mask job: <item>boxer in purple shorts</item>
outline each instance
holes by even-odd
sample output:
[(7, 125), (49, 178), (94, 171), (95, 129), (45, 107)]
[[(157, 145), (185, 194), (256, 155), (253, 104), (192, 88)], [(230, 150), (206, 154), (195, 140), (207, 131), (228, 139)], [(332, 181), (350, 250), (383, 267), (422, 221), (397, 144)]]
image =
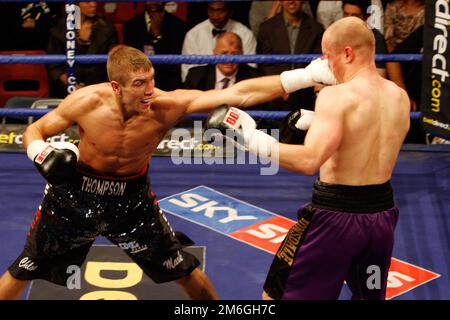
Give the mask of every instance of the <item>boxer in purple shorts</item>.
[[(407, 93), (392, 82), (381, 77), (377, 72), (375, 64), (375, 41), (372, 30), (361, 19), (349, 17), (338, 20), (326, 30), (322, 39), (322, 50), (328, 66), (336, 80), (336, 85), (327, 86), (320, 91), (315, 104), (315, 113), (299, 111), (290, 115), (288, 121), (290, 127), (308, 130), (303, 145), (281, 143), (256, 128), (255, 121), (242, 110), (227, 106), (214, 110), (207, 121), (208, 127), (219, 129), (224, 136), (230, 131), (239, 138), (237, 142), (250, 151), (269, 158), (288, 170), (307, 175), (321, 174), (315, 184), (311, 203), (299, 211), (298, 221), (290, 230), (275, 256), (264, 285), (263, 299), (337, 299), (344, 281), (348, 283), (355, 299), (384, 299), (394, 239), (394, 230), (398, 217), (390, 182), (394, 166), (410, 124), (409, 101)], [(291, 70), (280, 74), (281, 84), (287, 94), (299, 88), (299, 78), (305, 79), (305, 70)], [(255, 83), (249, 81), (246, 86), (256, 88)], [(371, 279), (371, 275), (378, 276), (378, 280)], [(244, 100), (235, 106), (245, 105)]]
[[(298, 212), (298, 221), (289, 232), (276, 254), (264, 287), (266, 293), (273, 298), (280, 299), (338, 299), (344, 279), (351, 289), (354, 299), (384, 299), (386, 291), (386, 282), (394, 239), (394, 231), (399, 211), (394, 204), (390, 182), (376, 185), (360, 186), (348, 186), (323, 183), (317, 180), (314, 186), (312, 203), (307, 205)], [(373, 267), (380, 269), (379, 285), (371, 284), (370, 277), (373, 273)]]

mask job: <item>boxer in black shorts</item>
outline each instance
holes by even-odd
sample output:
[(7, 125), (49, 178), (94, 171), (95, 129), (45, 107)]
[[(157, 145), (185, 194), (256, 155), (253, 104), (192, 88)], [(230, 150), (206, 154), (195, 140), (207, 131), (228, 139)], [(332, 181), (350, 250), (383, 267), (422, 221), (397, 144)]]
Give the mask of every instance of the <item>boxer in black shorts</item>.
[[(0, 279), (0, 299), (20, 298), (30, 279), (42, 277), (64, 285), (67, 264), (81, 264), (93, 239), (98, 235), (104, 235), (125, 250), (155, 282), (174, 280), (182, 286), (192, 299), (216, 299), (217, 295), (207, 276), (197, 267), (198, 263), (194, 258), (182, 251), (184, 239), (189, 242), (188, 238), (175, 236), (158, 208), (154, 205), (152, 196), (148, 196), (148, 185), (142, 171), (151, 160), (152, 154), (170, 129), (188, 114), (213, 111), (218, 105), (226, 103), (247, 107), (260, 104), (285, 94), (287, 89), (282, 85), (280, 76), (269, 76), (242, 81), (224, 90), (178, 90), (167, 92), (155, 88), (153, 67), (147, 56), (137, 49), (121, 45), (112, 49), (108, 56), (107, 69), (110, 82), (91, 85), (78, 89), (66, 97), (58, 107), (27, 127), (22, 139), (28, 155), (49, 184), (47, 193), (33, 223), (25, 249), (9, 270)], [(309, 87), (319, 83), (330, 74), (326, 61), (318, 59), (306, 68), (294, 73), (292, 90)], [(46, 139), (59, 133), (76, 123), (79, 129), (80, 141), (78, 147), (68, 142), (46, 143)], [(131, 204), (138, 204), (136, 209), (130, 210)]]
[(178, 239), (157, 203), (154, 193), (150, 191), (150, 185), (146, 170), (136, 176), (116, 178), (99, 176), (78, 168), (73, 177), (68, 177), (66, 183), (54, 186), (47, 185), (44, 198), (32, 223), (24, 250), (8, 270), (12, 276), (20, 280), (44, 279), (64, 286), (70, 274), (66, 271), (70, 265), (81, 266), (92, 244), (98, 235), (102, 235), (121, 248), (136, 262), (147, 275), (157, 283), (175, 280), (188, 275), (199, 265), (199, 261), (193, 256), (183, 250), (183, 246), (194, 244), (186, 236), (179, 234), (182, 244)]
[[(217, 294), (205, 273), (200, 269), (198, 260), (182, 250), (190, 241), (188, 237), (173, 232), (151, 193), (146, 171), (153, 152), (165, 135), (187, 111), (183, 100), (170, 98), (173, 94), (164, 92), (154, 87), (154, 71), (148, 57), (139, 50), (124, 46), (119, 46), (111, 50), (108, 58), (107, 69), (110, 82), (83, 87), (68, 95), (58, 107), (27, 127), (23, 139), (27, 154), (47, 181), (48, 185), (42, 205), (37, 212), (22, 253), (0, 279), (0, 299), (19, 299), (31, 279), (43, 278), (65, 286), (68, 265), (81, 265), (94, 239), (99, 235), (103, 235), (123, 249), (143, 270), (148, 276), (158, 283), (175, 280), (192, 299), (217, 299)], [(46, 139), (63, 131), (76, 123), (78, 127), (80, 138), (78, 147), (68, 142), (57, 142), (47, 143)], [(216, 105), (211, 103), (211, 109)]]

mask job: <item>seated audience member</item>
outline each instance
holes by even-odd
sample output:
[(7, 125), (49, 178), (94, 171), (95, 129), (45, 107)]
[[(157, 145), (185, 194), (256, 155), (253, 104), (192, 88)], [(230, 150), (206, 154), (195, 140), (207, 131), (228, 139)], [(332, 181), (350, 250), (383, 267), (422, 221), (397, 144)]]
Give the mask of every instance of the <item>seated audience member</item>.
[[(101, 17), (97, 13), (97, 3), (93, 1), (85, 2), (78, 2), (80, 9), (81, 28), (76, 31), (76, 37), (75, 48), (76, 54), (107, 54), (111, 48), (118, 44), (117, 34), (113, 24)], [(106, 67), (105, 64), (76, 64), (75, 69), (75, 73), (78, 87), (101, 82), (107, 81)], [(67, 83), (66, 64), (48, 64), (49, 75), (50, 93), (52, 97), (64, 98), (67, 94)], [(66, 19), (64, 15), (50, 31), (50, 35), (47, 52), (49, 54), (66, 54)]]
[(342, 18), (343, 16), (342, 5), (342, 1), (322, 1), (324, 0), (318, 2), (316, 14), (316, 19), (325, 29), (329, 27), (332, 23)]
[[(385, 35), (388, 51), (391, 53), (420, 53), (423, 45), (423, 27), (425, 19), (425, 0), (410, 0), (406, 1), (398, 0), (394, 0), (387, 4), (385, 12)], [(386, 64), (388, 77), (398, 85), (407, 91), (410, 98), (411, 111), (415, 111), (419, 110), (420, 96), (421, 89), (417, 83), (421, 77), (420, 71), (421, 69), (421, 62), (406, 63), (402, 62), (390, 62)], [(406, 81), (405, 76), (410, 79)]]
[[(302, 11), (302, 1), (282, 1), (282, 12), (267, 20), (260, 25), (258, 37), (258, 54), (321, 54), (321, 42), (324, 29), (319, 23)], [(300, 108), (309, 109), (313, 108), (315, 100), (314, 89), (308, 88), (290, 94), (287, 101), (283, 101), (279, 99), (271, 103), (271, 108), (279, 110), (291, 110)], [(275, 75), (287, 70), (304, 67), (308, 64), (302, 63), (266, 63), (258, 65), (266, 75)]]
[[(145, 11), (131, 19), (124, 24), (124, 44), (128, 45), (143, 51), (146, 55), (155, 54), (181, 54), (182, 46), (187, 29), (183, 21), (172, 14), (164, 10), (165, 2), (145, 2)], [(175, 90), (181, 86), (181, 71), (179, 65), (171, 64), (154, 64), (155, 76), (155, 81), (160, 89), (167, 90)]]
[(424, 24), (425, 18), (425, 0), (393, 0), (386, 5), (385, 16), (385, 33), (384, 33), (388, 49), (389, 52), (393, 52), (396, 46), (409, 36), (414, 31)]
[[(258, 0), (252, 1), (249, 15), (249, 24), (251, 29), (256, 37), (257, 37), (259, 31), (259, 27), (261, 23), (274, 16), (282, 11), (281, 1), (275, 1)], [(302, 6), (302, 11), (312, 17), (314, 16), (311, 9), (309, 1), (303, 1)]]
[(97, 12), (105, 18), (115, 24), (122, 24), (131, 19), (138, 14), (143, 12), (144, 8), (144, 3), (140, 2), (133, 1), (123, 2), (108, 2), (98, 1), (98, 5)]
[[(226, 31), (238, 34), (242, 40), (242, 48), (244, 54), (255, 54), (256, 50), (256, 41), (251, 30), (241, 23), (231, 19), (232, 12), (226, 2), (209, 2), (207, 9), (208, 19), (198, 24), (187, 32), (183, 45), (182, 54), (187, 55), (208, 55), (213, 53), (214, 46), (217, 35)], [(185, 81), (188, 70), (194, 66), (194, 64), (182, 64), (182, 80)]]
[[(343, 7), (343, 1), (319, 1), (317, 6), (316, 13), (317, 21), (323, 25), (325, 29), (334, 22), (338, 20), (344, 16)], [(376, 19), (376, 23), (373, 23), (373, 28), (378, 30), (382, 35), (384, 32), (384, 14), (383, 5), (381, 0), (371, 0), (362, 14), (370, 16), (373, 12), (373, 19)]]
[(38, 2), (20, 3), (19, 4), (9, 3), (8, 5), (13, 7), (10, 13), (12, 19), (11, 24), (5, 27), (5, 31), (8, 33), (11, 40), (11, 45), (10, 50), (39, 50), (46, 51), (49, 37), (49, 30), (55, 23), (57, 18), (63, 15), (63, 5), (56, 3), (51, 3), (49, 4), (43, 1)]
[[(212, 89), (224, 89), (240, 81), (251, 78), (259, 77), (264, 75), (261, 71), (244, 63), (239, 64), (235, 63), (223, 63), (219, 64), (211, 64), (203, 66), (197, 66), (189, 69), (184, 86), (187, 89), (209, 90)], [(230, 32), (224, 32), (217, 37), (216, 44), (213, 53), (216, 55), (225, 55), (242, 54), (242, 41), (237, 34)], [(266, 103), (252, 107), (251, 109), (266, 109)]]
[[(411, 104), (411, 111), (420, 111), (420, 104), (422, 96), (422, 61), (403, 61), (401, 62), (396, 62), (393, 68), (390, 69), (391, 80), (397, 83), (401, 83), (401, 87), (406, 88)], [(423, 40), (424, 26), (421, 26), (414, 31), (405, 39), (401, 43), (397, 45), (392, 54), (408, 54), (415, 53), (419, 54), (423, 52)], [(414, 119), (411, 123), (410, 129), (406, 138), (405, 139), (405, 143), (426, 143), (426, 134), (419, 121)]]
[[(221, 89), (226, 88), (242, 80), (262, 76), (262, 72), (255, 68), (251, 67), (246, 64), (228, 63), (215, 64), (217, 65), (212, 64), (190, 68), (184, 85), (186, 89), (196, 89), (200, 90)], [(213, 51), (214, 55), (238, 55), (242, 54), (242, 43), (241, 39), (237, 34), (230, 32), (225, 32), (217, 36), (216, 45)]]

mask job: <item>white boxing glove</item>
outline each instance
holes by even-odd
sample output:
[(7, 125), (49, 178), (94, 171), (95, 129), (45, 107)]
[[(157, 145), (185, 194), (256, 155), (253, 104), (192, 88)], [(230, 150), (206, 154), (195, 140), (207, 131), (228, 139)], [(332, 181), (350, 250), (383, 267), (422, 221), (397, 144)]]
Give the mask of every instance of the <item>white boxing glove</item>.
[(328, 65), (328, 59), (321, 57), (314, 60), (305, 68), (296, 69), (282, 72), (280, 75), (280, 79), (283, 87), (286, 93), (290, 93), (302, 89), (314, 86), (320, 84), (333, 85), (337, 83), (336, 79), (330, 69)]
[(306, 131), (308, 131), (313, 120), (315, 115), (314, 111), (302, 109), (297, 110), (293, 111), (287, 116), (287, 124), (290, 130), (295, 133), (297, 134), (304, 135)]
[(310, 110), (302, 109), (300, 109), (300, 116), (298, 120), (295, 124), (295, 127), (300, 130), (307, 131), (309, 128), (313, 120), (315, 112)]
[[(225, 105), (221, 105), (213, 111), (210, 114), (206, 122), (206, 129), (218, 129), (221, 135), (234, 143), (238, 148), (258, 154), (265, 157), (270, 157), (277, 141), (275, 138), (257, 129), (255, 121), (249, 114), (239, 109)], [(213, 133), (212, 137), (217, 137)]]

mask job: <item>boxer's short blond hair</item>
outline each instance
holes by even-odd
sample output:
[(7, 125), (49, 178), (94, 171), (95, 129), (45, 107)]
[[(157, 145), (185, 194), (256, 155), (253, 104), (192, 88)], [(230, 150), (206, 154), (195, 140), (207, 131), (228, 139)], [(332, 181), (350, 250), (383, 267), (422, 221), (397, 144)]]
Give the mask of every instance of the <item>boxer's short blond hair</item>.
[(108, 55), (107, 66), (107, 71), (108, 77), (110, 81), (116, 81), (123, 85), (125, 84), (129, 78), (129, 74), (132, 72), (141, 71), (151, 71), (152, 67), (152, 64), (146, 55), (141, 51), (132, 47), (127, 46), (123, 45), (119, 45), (110, 50)]

